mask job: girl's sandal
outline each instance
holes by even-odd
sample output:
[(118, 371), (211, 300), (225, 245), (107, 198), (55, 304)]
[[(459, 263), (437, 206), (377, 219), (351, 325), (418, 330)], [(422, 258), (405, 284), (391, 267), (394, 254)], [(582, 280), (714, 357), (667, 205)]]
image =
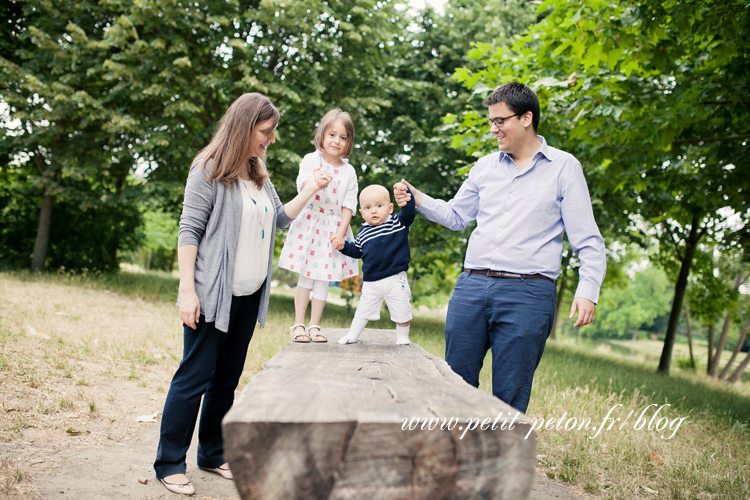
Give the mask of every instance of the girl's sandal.
[[(310, 325), (307, 329), (308, 335), (312, 343), (323, 343), (328, 342), (328, 339), (320, 333), (321, 329), (319, 325)], [(311, 329), (317, 329), (317, 333), (311, 333)]]
[[(310, 343), (310, 337), (305, 329), (305, 324), (295, 324), (290, 328), (293, 342), (304, 343)], [(298, 333), (295, 333), (296, 328), (300, 327), (304, 330)]]

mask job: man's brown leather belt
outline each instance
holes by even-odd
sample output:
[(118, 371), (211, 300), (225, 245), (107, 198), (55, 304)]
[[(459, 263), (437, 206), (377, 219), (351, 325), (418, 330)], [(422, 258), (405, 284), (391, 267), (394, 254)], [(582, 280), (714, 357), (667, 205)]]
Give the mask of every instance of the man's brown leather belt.
[(511, 273), (503, 271), (497, 271), (486, 269), (464, 269), (464, 271), (473, 274), (481, 275), (496, 278), (509, 278), (518, 279), (522, 278), (527, 279), (544, 279), (554, 283), (557, 281), (540, 274), (523, 274)]

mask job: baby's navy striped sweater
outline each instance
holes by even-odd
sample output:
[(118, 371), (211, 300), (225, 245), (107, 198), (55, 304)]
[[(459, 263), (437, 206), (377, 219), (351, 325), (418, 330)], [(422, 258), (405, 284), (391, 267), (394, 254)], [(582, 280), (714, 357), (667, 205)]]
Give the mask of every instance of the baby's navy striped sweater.
[(359, 230), (354, 242), (346, 240), (342, 253), (353, 258), (357, 258), (362, 260), (363, 281), (376, 281), (391, 276), (408, 269), (410, 260), (410, 250), (408, 238), (409, 228), (414, 220), (416, 212), (414, 195), (399, 213), (391, 215), (388, 220), (377, 226), (364, 223)]

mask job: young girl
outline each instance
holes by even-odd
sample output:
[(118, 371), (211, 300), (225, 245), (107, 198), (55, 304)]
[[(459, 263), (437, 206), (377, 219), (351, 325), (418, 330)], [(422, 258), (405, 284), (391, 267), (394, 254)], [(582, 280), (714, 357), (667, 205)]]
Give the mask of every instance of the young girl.
[[(356, 174), (347, 159), (353, 149), (354, 127), (350, 115), (339, 109), (333, 109), (325, 115), (316, 131), (314, 142), (317, 150), (305, 156), (301, 163), (297, 183), (298, 192), (303, 189), (310, 171), (319, 168), (330, 173), (333, 178), (327, 188), (317, 193), (291, 225), (279, 259), (279, 267), (301, 274), (295, 292), (295, 325), (291, 327), (293, 341), (298, 342), (327, 342), (327, 338), (321, 334), (320, 321), (327, 298), (329, 282), (342, 280), (359, 274), (357, 260), (346, 256), (334, 249), (331, 239), (341, 247), (346, 239), (354, 239), (349, 226), (353, 213), (356, 209), (358, 188)], [(311, 322), (305, 329), (304, 320), (312, 289)]]

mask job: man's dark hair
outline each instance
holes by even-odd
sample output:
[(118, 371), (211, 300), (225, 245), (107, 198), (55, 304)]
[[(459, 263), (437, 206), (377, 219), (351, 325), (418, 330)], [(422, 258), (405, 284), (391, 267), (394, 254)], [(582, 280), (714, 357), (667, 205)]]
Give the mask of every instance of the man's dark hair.
[(533, 113), (532, 124), (536, 133), (540, 119), (540, 107), (538, 99), (536, 95), (532, 89), (525, 85), (517, 82), (510, 82), (506, 84), (498, 87), (483, 101), (484, 105), (489, 106), (499, 103), (505, 103), (510, 110), (517, 114), (522, 115), (529, 111)]

